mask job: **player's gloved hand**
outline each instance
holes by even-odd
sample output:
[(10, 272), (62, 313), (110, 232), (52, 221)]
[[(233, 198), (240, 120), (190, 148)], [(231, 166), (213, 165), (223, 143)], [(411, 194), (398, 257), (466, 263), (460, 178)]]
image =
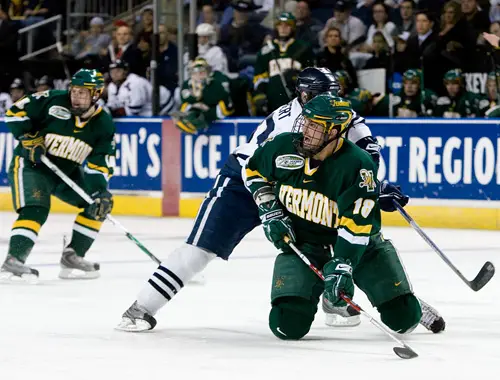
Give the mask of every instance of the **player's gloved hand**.
[(268, 240), (272, 242), (277, 249), (284, 249), (288, 248), (288, 244), (284, 241), (285, 237), (289, 238), (291, 242), (295, 242), (296, 239), (291, 220), (284, 212), (277, 199), (271, 201), (262, 203), (258, 206), (259, 210), (259, 215), (262, 222), (265, 234)]
[(268, 102), (267, 97), (266, 95), (262, 93), (258, 93), (253, 97), (253, 101), (256, 111), (257, 115), (267, 115), (268, 113)]
[(96, 220), (101, 221), (105, 220), (106, 216), (112, 211), (113, 205), (113, 201), (112, 194), (107, 190), (99, 191), (92, 194), (91, 196), (95, 202), (88, 206), (87, 211), (86, 209), (87, 214)]
[(352, 277), (352, 268), (349, 262), (341, 258), (335, 258), (326, 263), (323, 268), (324, 282), (325, 287), (324, 294), (327, 300), (331, 302), (335, 306), (345, 306), (346, 302), (339, 295), (343, 293), (348, 297), (352, 299), (354, 292), (354, 285)]
[(396, 209), (394, 202), (395, 201), (403, 207), (405, 207), (409, 200), (409, 197), (402, 193), (400, 186), (392, 185), (386, 180), (384, 180), (381, 185), (379, 199), (379, 204), (382, 211), (389, 212), (394, 212)]
[(39, 135), (37, 131), (35, 134), (26, 134), (19, 138), (21, 144), (23, 149), (22, 153), (23, 157), (27, 159), (36, 164), (41, 163), (41, 157), (46, 153), (46, 149), (44, 141), (44, 136)]

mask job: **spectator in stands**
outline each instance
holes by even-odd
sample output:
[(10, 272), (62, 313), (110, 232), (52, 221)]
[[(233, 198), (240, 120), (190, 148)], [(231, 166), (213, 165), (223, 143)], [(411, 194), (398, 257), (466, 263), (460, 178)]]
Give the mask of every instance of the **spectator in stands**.
[[(224, 74), (228, 74), (228, 64), (226, 56), (221, 48), (215, 45), (216, 39), (216, 32), (214, 27), (210, 24), (202, 23), (196, 27), (196, 33), (198, 41), (198, 57), (204, 58), (208, 63), (212, 70), (221, 72)], [(184, 77), (188, 77), (189, 62), (193, 60), (189, 58), (189, 53), (186, 52), (183, 59), (185, 67), (185, 72)]]
[(318, 19), (312, 18), (309, 6), (306, 1), (299, 1), (296, 6), (294, 14), (296, 18), (297, 22), (296, 31), (296, 38), (307, 42), (312, 45), (315, 50), (319, 49), (319, 45), (317, 36), (319, 32), (323, 29), (323, 25)]
[(26, 95), (26, 87), (24, 83), (20, 78), (16, 78), (12, 83), (10, 86), (10, 95), (13, 103), (17, 102), (21, 98)]
[(365, 41), (366, 27), (360, 19), (351, 15), (351, 10), (352, 6), (351, 3), (343, 0), (338, 0), (334, 7), (334, 17), (329, 19), (326, 23), (325, 27), (319, 36), (319, 42), (321, 46), (325, 46), (325, 32), (332, 26), (337, 27), (341, 32), (341, 38), (346, 42), (349, 49), (361, 44)]
[(140, 44), (146, 44), (150, 45), (152, 40), (151, 40), (153, 33), (153, 7), (149, 5), (144, 7), (141, 12), (141, 23), (136, 26), (134, 33), (135, 38), (134, 41), (142, 51), (147, 50), (144, 48), (141, 49)]
[(54, 80), (50, 77), (46, 75), (45, 75), (35, 81), (35, 88), (36, 92), (41, 92), (50, 90), (54, 89)]
[(200, 17), (198, 21), (198, 25), (204, 23), (209, 24), (213, 26), (216, 32), (216, 41), (220, 40), (219, 39), (220, 33), (220, 27), (218, 24), (217, 19), (217, 15), (212, 4), (204, 4), (202, 7)]
[(491, 0), (491, 7), (489, 13), (490, 21), (493, 23), (499, 21), (500, 21), (500, 0)]
[(357, 78), (356, 71), (348, 57), (344, 53), (342, 49), (341, 31), (335, 27), (329, 27), (325, 35), (326, 45), (323, 50), (317, 55), (316, 59), (318, 67), (324, 67), (329, 69), (333, 72), (335, 72), (343, 70), (347, 72), (349, 76), (354, 81), (353, 86), (357, 88)]
[(373, 40), (371, 48), (373, 55), (367, 62), (364, 69), (374, 69), (381, 68), (385, 69), (387, 73), (391, 73), (391, 62), (392, 58), (391, 53), (391, 48), (388, 43), (386, 39), (385, 34), (378, 30), (373, 36), (372, 40)]
[(130, 27), (126, 26), (119, 26), (116, 30), (115, 36), (116, 40), (116, 44), (111, 43), (108, 47), (104, 61), (107, 68), (111, 62), (114, 62), (119, 59), (127, 63), (131, 72), (144, 77), (146, 73), (146, 66), (143, 60), (141, 51), (137, 47), (133, 45)]
[(437, 47), (438, 34), (433, 31), (434, 24), (434, 20), (431, 13), (426, 11), (419, 11), (416, 16), (416, 30), (417, 34), (409, 37), (407, 45), (406, 52), (408, 59), (408, 63), (412, 69), (423, 69), (425, 73), (424, 80), (425, 87), (433, 90), (438, 93), (442, 88), (442, 78), (444, 74), (444, 69), (440, 67), (440, 53)]
[(391, 21), (389, 21), (389, 10), (388, 6), (381, 1), (377, 1), (373, 6), (372, 10), (373, 22), (370, 26), (367, 33), (367, 37), (366, 44), (371, 48), (373, 41), (373, 36), (377, 31), (382, 33), (387, 43), (392, 50), (394, 43), (393, 37), (397, 31), (396, 25)]
[(6, 82), (2, 78), (1, 88), (7, 88), (12, 79), (12, 75), (16, 75), (17, 71), (18, 61), (17, 40), (18, 36), (16, 28), (12, 21), (10, 20), (6, 12), (0, 7), (0, 49), (2, 57), (0, 60), (0, 72), (6, 75)]
[(177, 47), (174, 43), (170, 42), (168, 37), (169, 33), (165, 25), (159, 25), (159, 45), (160, 56), (157, 70), (160, 84), (166, 87), (172, 94), (178, 83), (178, 51)]
[(399, 7), (401, 20), (398, 29), (399, 34), (404, 32), (415, 33), (415, 18), (414, 14), (415, 8), (415, 2), (412, 0), (403, 0)]
[(224, 49), (228, 59), (229, 71), (238, 71), (240, 64), (244, 67), (247, 66), (239, 60), (242, 58), (247, 59), (249, 64), (254, 64), (257, 52), (262, 48), (264, 37), (271, 32), (259, 24), (254, 22), (249, 22), (249, 16), (251, 12), (259, 8), (250, 0), (235, 0), (231, 5), (234, 9), (233, 19), (231, 23), (222, 27), (219, 45)]
[(490, 22), (488, 14), (486, 11), (480, 10), (478, 5), (477, 0), (461, 0), (461, 9), (465, 20), (474, 32), (475, 38), (476, 40), (481, 32), (487, 32), (489, 29)]
[(11, 19), (15, 20), (19, 20), (22, 27), (28, 26), (44, 20), (49, 13), (49, 0), (33, 0), (25, 1), (13, 0), (10, 5), (9, 12)]
[(90, 22), (90, 31), (81, 31), (79, 37), (74, 40), (72, 44), (71, 51), (75, 58), (76, 59), (81, 59), (89, 55), (97, 55), (99, 51), (106, 48), (111, 43), (111, 36), (103, 31), (104, 23), (103, 19), (99, 17), (93, 17)]
[(474, 49), (477, 37), (471, 27), (462, 16), (461, 8), (459, 4), (454, 1), (450, 1), (445, 4), (442, 11), (438, 45), (438, 49), (443, 52), (449, 52), (445, 54), (445, 58), (455, 63), (449, 68), (454, 68), (461, 67), (460, 61), (465, 58), (465, 54), (472, 53), (473, 49)]
[(395, 38), (395, 50), (393, 56), (393, 68), (392, 72), (402, 74), (410, 68), (410, 62), (409, 64), (408, 54), (406, 53), (407, 43), (410, 36), (410, 32), (403, 32)]

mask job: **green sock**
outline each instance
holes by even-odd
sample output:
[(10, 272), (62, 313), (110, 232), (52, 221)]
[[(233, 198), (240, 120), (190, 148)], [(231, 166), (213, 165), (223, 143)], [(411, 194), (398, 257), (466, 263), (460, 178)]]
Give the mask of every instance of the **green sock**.
[(98, 234), (100, 228), (103, 223), (93, 220), (83, 214), (85, 213), (80, 213), (77, 217), (74, 224), (72, 238), (70, 244), (67, 246), (75, 250), (76, 254), (81, 257), (84, 257), (87, 251), (89, 250)]
[(47, 209), (40, 207), (26, 207), (19, 210), (19, 217), (13, 225), (10, 237), (8, 254), (15, 257), (20, 261), (25, 262), (29, 255), (37, 239), (39, 231), (46, 220), (48, 213)]

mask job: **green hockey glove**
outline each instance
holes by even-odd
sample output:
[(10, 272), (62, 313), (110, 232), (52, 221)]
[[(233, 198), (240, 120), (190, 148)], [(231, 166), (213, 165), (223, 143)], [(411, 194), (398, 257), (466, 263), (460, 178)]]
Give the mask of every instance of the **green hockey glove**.
[(22, 152), (22, 156), (32, 162), (37, 164), (41, 163), (41, 157), (46, 153), (46, 149), (44, 141), (44, 136), (40, 136), (38, 132), (34, 134), (26, 134), (20, 137), (19, 140), (23, 149)]
[(270, 186), (266, 186), (261, 188), (254, 193), (254, 198), (258, 206), (259, 214), (267, 239), (273, 243), (277, 249), (288, 249), (288, 244), (284, 241), (285, 237), (289, 237), (291, 242), (295, 242), (296, 240), (291, 220), (284, 212)]
[(324, 296), (335, 306), (345, 306), (346, 302), (339, 296), (343, 292), (347, 297), (352, 298), (354, 294), (354, 285), (352, 277), (352, 268), (349, 262), (341, 258), (334, 258), (324, 265), (323, 272), (325, 280), (325, 285)]
[(109, 191), (105, 190), (104, 191), (96, 192), (91, 195), (95, 202), (88, 206), (87, 211), (86, 209), (87, 214), (96, 220), (101, 221), (105, 220), (106, 216), (112, 211), (113, 205), (113, 200), (112, 195)]

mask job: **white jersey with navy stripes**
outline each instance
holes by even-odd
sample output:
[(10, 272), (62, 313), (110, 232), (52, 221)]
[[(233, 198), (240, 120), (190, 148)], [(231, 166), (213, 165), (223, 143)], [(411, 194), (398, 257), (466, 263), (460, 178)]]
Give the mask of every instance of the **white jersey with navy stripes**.
[[(124, 108), (127, 116), (152, 116), (152, 85), (147, 79), (132, 73), (127, 76), (125, 81), (118, 87), (115, 83), (111, 82), (108, 87), (108, 98), (107, 107), (110, 109)], [(173, 110), (175, 103), (174, 98), (168, 89), (160, 85), (160, 115), (165, 115), (169, 113)]]
[[(292, 131), (295, 121), (302, 111), (302, 107), (299, 102), (297, 97), (293, 100), (277, 109), (266, 118), (256, 129), (252, 135), (250, 141), (237, 147), (233, 152), (240, 163), (243, 167), (246, 161), (265, 140), (283, 133)], [(372, 136), (370, 129), (365, 123), (365, 118), (358, 116), (355, 112), (351, 122), (351, 126), (348, 131), (347, 138), (354, 143), (358, 143), (361, 139)]]

